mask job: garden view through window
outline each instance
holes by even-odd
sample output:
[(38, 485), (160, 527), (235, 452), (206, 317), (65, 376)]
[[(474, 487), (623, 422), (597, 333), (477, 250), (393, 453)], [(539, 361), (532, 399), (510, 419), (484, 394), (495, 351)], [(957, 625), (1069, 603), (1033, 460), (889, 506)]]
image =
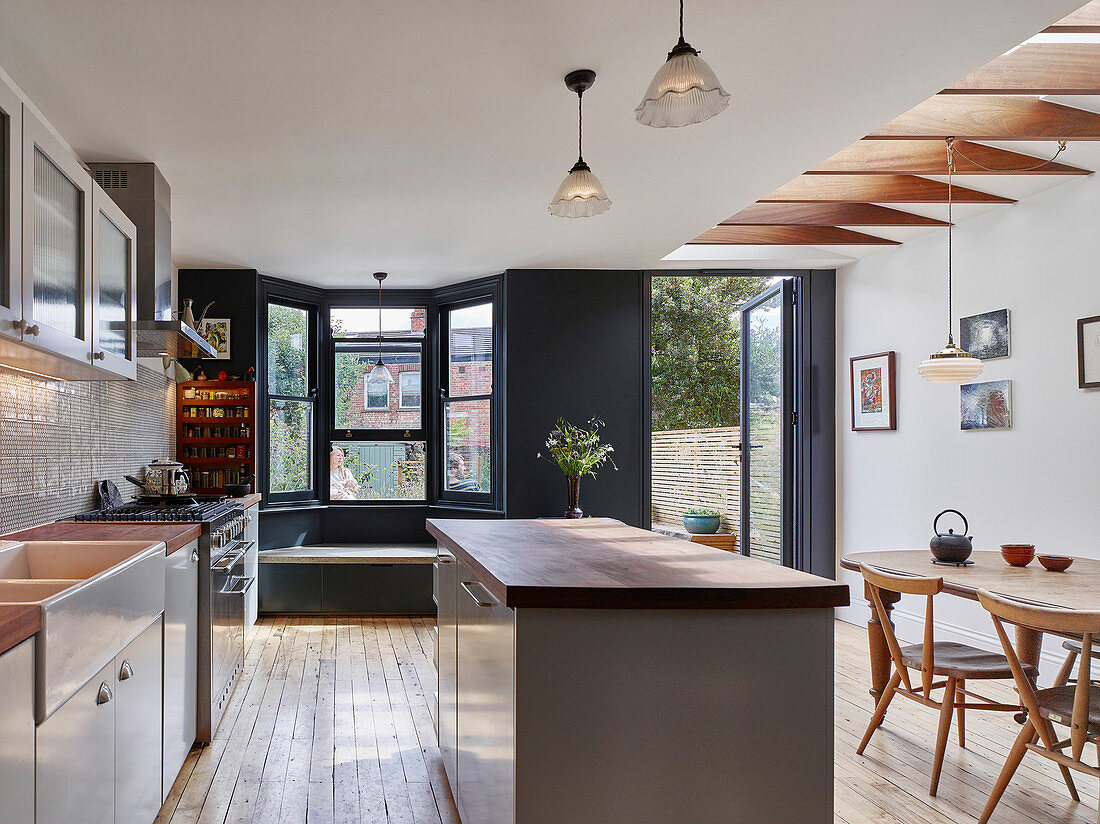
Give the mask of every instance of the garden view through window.
[[(335, 501), (425, 500), (426, 496), (426, 448), (420, 391), (427, 317), (426, 307), (384, 307), (379, 326), (379, 309), (359, 306), (330, 308), (330, 330), (333, 341), (333, 418), (329, 457), (329, 499)], [(371, 371), (380, 358), (393, 380), (369, 378)]]
[(491, 449), (493, 378), (493, 305), (491, 301), (459, 305), (445, 310), (446, 347), (445, 390), (443, 407), (446, 453), (444, 457), (444, 490), (449, 492), (487, 494), (492, 492), (492, 458)]
[(270, 302), (268, 306), (268, 331), (267, 352), (269, 440), (269, 493), (305, 493), (313, 489), (313, 421), (315, 400), (309, 384), (310, 376), (310, 309)]

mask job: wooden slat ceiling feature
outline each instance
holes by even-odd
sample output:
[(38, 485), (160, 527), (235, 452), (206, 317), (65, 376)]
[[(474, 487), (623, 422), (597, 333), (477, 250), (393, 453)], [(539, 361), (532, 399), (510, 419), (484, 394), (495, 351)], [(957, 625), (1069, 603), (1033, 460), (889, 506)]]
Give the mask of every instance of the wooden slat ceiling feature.
[(947, 225), (946, 221), (870, 203), (755, 203), (723, 221), (721, 225), (763, 226), (786, 225), (836, 226), (919, 226), (942, 227)]
[(969, 140), (1043, 141), (1054, 140), (1082, 141), (1100, 140), (1100, 114), (1045, 101), (1034, 97), (950, 94), (934, 96), (903, 114), (867, 137), (871, 139), (909, 139), (942, 140), (948, 137)]
[[(864, 174), (946, 174), (947, 155), (945, 145), (939, 142), (926, 140), (861, 140), (836, 154), (807, 174), (859, 173)], [(1034, 174), (1087, 175), (1090, 171), (1059, 163), (1043, 163), (1050, 158), (1035, 157), (983, 144), (957, 140), (956, 171), (960, 174)]]
[(897, 241), (890, 240), (847, 229), (830, 226), (784, 225), (755, 225), (749, 226), (721, 225), (706, 232), (690, 241), (690, 245), (808, 245), (812, 246), (835, 245), (900, 245)]
[(1094, 0), (1086, 5), (1044, 30), (1044, 33), (1100, 33), (1100, 2)]
[(1054, 95), (1100, 94), (1100, 43), (1029, 43), (995, 59), (942, 92), (948, 94)]
[[(831, 175), (804, 175), (781, 187), (759, 202), (907, 203), (946, 203), (948, 191), (947, 183), (931, 179), (908, 175), (835, 174)], [(955, 185), (953, 189), (953, 198), (956, 202), (975, 203), (1013, 203), (1012, 199)]]

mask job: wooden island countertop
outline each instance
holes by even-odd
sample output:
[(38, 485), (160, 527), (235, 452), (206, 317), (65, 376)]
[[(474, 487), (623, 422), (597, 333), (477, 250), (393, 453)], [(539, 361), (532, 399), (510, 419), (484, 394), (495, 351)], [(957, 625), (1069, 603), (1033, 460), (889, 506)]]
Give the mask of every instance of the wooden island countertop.
[(427, 519), (427, 531), (474, 573), (483, 586), (508, 607), (634, 609), (790, 609), (827, 608), (849, 605), (849, 588), (844, 584), (729, 552), (656, 534), (608, 519), (590, 518), (574, 520), (499, 520)]

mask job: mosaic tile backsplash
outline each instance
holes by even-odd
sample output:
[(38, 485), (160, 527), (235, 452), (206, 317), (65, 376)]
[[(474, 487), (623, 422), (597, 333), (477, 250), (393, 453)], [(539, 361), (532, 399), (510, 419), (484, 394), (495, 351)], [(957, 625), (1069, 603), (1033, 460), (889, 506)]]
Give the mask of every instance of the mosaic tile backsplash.
[(95, 482), (101, 479), (113, 479), (126, 499), (137, 489), (123, 478), (126, 473), (140, 477), (141, 468), (155, 459), (175, 456), (175, 385), (159, 373), (139, 366), (137, 381), (65, 382), (40, 379), (0, 368), (0, 533), (65, 518), (96, 507)]

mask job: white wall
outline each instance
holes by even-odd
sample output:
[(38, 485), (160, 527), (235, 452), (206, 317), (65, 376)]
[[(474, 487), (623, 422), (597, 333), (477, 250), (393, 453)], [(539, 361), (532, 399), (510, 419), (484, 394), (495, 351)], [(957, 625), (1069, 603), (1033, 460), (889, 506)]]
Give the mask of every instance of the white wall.
[[(1100, 391), (1077, 388), (1076, 319), (1100, 313), (1100, 174), (1068, 182), (955, 226), (955, 317), (1008, 307), (1011, 315), (1011, 357), (987, 362), (981, 380), (1012, 379), (1012, 430), (960, 432), (958, 387), (927, 384), (915, 372), (919, 362), (944, 345), (946, 336), (946, 232), (936, 232), (844, 268), (838, 274), (838, 556), (859, 551), (898, 548), (927, 548), (935, 514), (948, 507), (959, 509), (968, 517), (976, 548), (996, 550), (1002, 543), (1029, 542), (1042, 551), (1100, 558)], [(897, 351), (898, 430), (894, 432), (850, 432), (849, 357), (886, 350)], [(978, 605), (953, 597), (941, 597), (936, 604), (940, 636), (998, 649), (989, 620)], [(852, 585), (853, 605), (841, 611), (840, 618), (863, 624), (868, 615), (859, 574), (840, 570), (841, 579)], [(903, 601), (896, 612), (899, 635), (914, 638), (916, 604)], [(1044, 662), (1060, 658), (1061, 646), (1049, 640), (1044, 648)]]

